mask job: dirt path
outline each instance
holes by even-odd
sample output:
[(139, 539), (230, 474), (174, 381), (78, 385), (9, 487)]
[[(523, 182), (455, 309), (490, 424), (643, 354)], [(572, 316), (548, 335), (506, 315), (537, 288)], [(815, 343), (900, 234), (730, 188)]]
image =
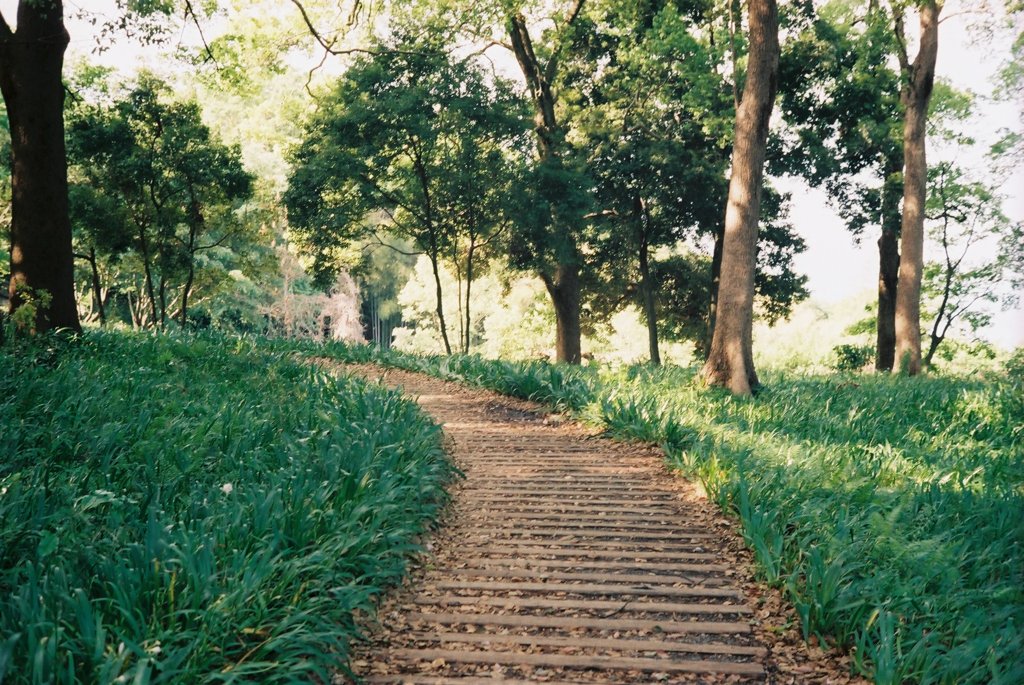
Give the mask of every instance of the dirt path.
[(780, 602), (751, 581), (748, 558), (731, 524), (684, 482), (668, 473), (657, 450), (600, 438), (576, 425), (545, 416), (525, 403), (399, 371), (360, 367), (357, 373), (405, 388), (440, 423), (453, 443), (453, 457), (467, 477), (457, 489), (444, 529), (429, 543), (430, 553), (410, 583), (382, 606), (379, 630), (352, 662), (367, 683), (500, 683), (850, 682), (839, 659), (805, 647), (795, 639), (791, 618)]

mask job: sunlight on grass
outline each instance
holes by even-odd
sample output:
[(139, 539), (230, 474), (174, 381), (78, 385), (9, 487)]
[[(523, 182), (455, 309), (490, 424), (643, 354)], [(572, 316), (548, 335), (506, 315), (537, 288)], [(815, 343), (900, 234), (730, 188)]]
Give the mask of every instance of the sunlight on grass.
[(765, 390), (756, 400), (738, 399), (720, 390), (697, 387), (692, 369), (636, 367), (616, 369), (573, 368), (540, 363), (513, 363), (470, 357), (431, 358), (333, 346), (333, 355), (373, 360), (497, 390), (569, 411), (620, 436), (661, 444), (675, 468), (701, 481), (711, 497), (739, 518), (765, 581), (785, 589), (801, 618), (805, 635), (817, 635), (851, 653), (854, 667), (881, 683), (1024, 683), (1024, 400), (1021, 375), (965, 378), (931, 376), (913, 379), (868, 375), (807, 376), (780, 372), (764, 373)]
[(453, 472), (440, 447), (440, 431), (397, 393), (328, 375), (247, 341), (200, 337), (176, 338), (93, 333), (53, 350), (40, 345), (0, 349), (0, 680), (6, 683), (291, 682), (327, 681), (345, 662), (349, 643), (356, 635), (355, 615), (372, 611), (380, 591), (403, 577), (406, 558), (446, 497), (442, 488)]

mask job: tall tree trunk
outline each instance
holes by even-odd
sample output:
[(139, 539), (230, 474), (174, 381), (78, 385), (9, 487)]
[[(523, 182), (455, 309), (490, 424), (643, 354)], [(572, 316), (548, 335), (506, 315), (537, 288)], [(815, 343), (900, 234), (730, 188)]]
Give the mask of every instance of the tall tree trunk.
[(187, 324), (187, 310), (190, 293), (194, 283), (195, 270), (194, 261), (190, 260), (186, 281), (182, 289), (181, 302), (179, 317), (180, 326), (184, 329)]
[(106, 325), (105, 306), (100, 275), (99, 273), (95, 248), (90, 248), (90, 250), (87, 261), (89, 262), (91, 269), (93, 292), (101, 327)]
[(16, 32), (0, 15), (0, 85), (9, 118), (12, 166), (12, 216), (10, 234), (10, 304), (12, 313), (32, 297), (25, 289), (50, 293), (50, 306), (37, 308), (35, 325), (37, 330), (60, 328), (81, 331), (75, 298), (72, 236), (68, 210), (68, 189), (63, 117), (64, 89), (62, 79), (63, 57), (69, 38), (63, 23), (63, 9), (61, 0), (21, 0), (18, 6)]
[(443, 310), (443, 296), (439, 270), (439, 258), (435, 250), (429, 254), (435, 283), (436, 311), (441, 335), (446, 354), (451, 355), (452, 351)]
[(876, 356), (875, 365), (876, 371), (891, 371), (894, 365), (896, 336), (895, 331), (895, 312), (900, 258), (898, 242), (901, 218), (899, 199), (902, 192), (902, 161), (890, 159), (885, 168), (885, 178), (881, 199), (881, 234), (878, 241), (879, 257), (878, 299), (876, 331)]
[(709, 357), (717, 316), (719, 287), (721, 280), (721, 270), (724, 247), (724, 225), (719, 225), (716, 230), (711, 267), (711, 285), (705, 337), (701, 342), (699, 352), (702, 358), (705, 360)]
[(465, 327), (464, 354), (469, 354), (471, 341), (471, 313), (470, 309), (471, 297), (471, 291), (474, 275), (474, 260), (476, 248), (475, 236), (471, 236), (467, 256), (466, 281), (465, 306), (464, 312), (465, 318)]
[(750, 395), (758, 384), (752, 357), (752, 326), (757, 234), (768, 128), (777, 88), (779, 52), (777, 7), (774, 0), (750, 0), (748, 8), (750, 37), (747, 74), (740, 105), (737, 109), (732, 167), (725, 221), (721, 282), (719, 287), (716, 323), (709, 355), (701, 373), (708, 384), (727, 386), (736, 395)]
[(638, 247), (638, 267), (640, 274), (640, 291), (642, 304), (647, 326), (648, 335), (650, 363), (655, 366), (661, 365), (658, 335), (658, 325), (654, 287), (650, 272), (648, 234), (649, 236), (649, 218), (644, 201), (638, 195), (634, 200), (634, 217)]
[[(579, 274), (581, 255), (570, 230), (563, 228), (572, 222), (558, 206), (552, 206), (552, 231), (561, 247), (556, 250), (555, 268), (540, 274), (551, 297), (556, 317), (556, 361), (578, 365), (581, 361), (581, 298)], [(534, 51), (525, 18), (521, 13), (509, 17), (508, 25), (510, 44), (522, 72), (533, 101), (535, 113), (534, 121), (540, 164), (555, 164), (559, 161), (557, 149), (560, 133), (555, 111), (556, 100), (551, 84), (557, 69), (558, 51), (550, 57), (546, 66), (542, 66)], [(584, 0), (576, 0), (566, 19), (567, 24), (573, 23), (581, 10)]]
[(166, 328), (167, 310), (167, 304), (166, 293), (167, 279), (162, 272), (160, 276), (160, 281), (158, 289), (159, 301), (159, 323), (161, 328)]
[[(920, 32), (921, 36), (918, 54), (913, 64), (909, 64), (905, 52), (900, 56), (904, 82), (901, 94), (901, 102), (905, 109), (904, 132), (904, 178), (903, 215), (901, 227), (901, 252), (895, 314), (896, 344), (895, 352), (897, 369), (912, 376), (921, 372), (921, 347), (920, 305), (923, 259), (925, 206), (927, 185), (926, 130), (927, 112), (933, 86), (938, 46), (939, 6), (935, 0), (924, 0), (919, 7)], [(902, 21), (897, 19), (897, 38), (902, 39)]]
[(182, 290), (179, 322), (183, 330), (187, 324), (187, 311), (190, 294), (195, 278), (195, 256), (198, 250), (197, 245), (199, 233), (205, 223), (200, 203), (195, 197), (195, 193), (190, 184), (189, 191), (191, 198), (189, 213), (189, 233), (187, 247), (188, 263), (187, 278)]
[(152, 320), (154, 323), (159, 320), (156, 293), (153, 279), (151, 259), (145, 225), (139, 224), (139, 243), (140, 255), (142, 259), (144, 272), (146, 293), (150, 302)]
[(571, 265), (560, 265), (553, 276), (541, 275), (553, 303), (556, 317), (556, 361), (562, 363), (577, 364), (581, 362), (580, 292), (578, 267)]

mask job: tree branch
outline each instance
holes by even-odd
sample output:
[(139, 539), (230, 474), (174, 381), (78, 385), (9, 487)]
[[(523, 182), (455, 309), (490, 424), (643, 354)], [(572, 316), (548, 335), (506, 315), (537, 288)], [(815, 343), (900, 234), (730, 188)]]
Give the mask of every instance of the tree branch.
[(207, 60), (212, 62), (219, 67), (219, 65), (205, 36), (197, 15), (192, 4), (191, 0), (185, 0), (185, 19), (187, 21), (191, 17), (193, 23), (196, 27), (204, 47), (204, 51), (207, 56)]
[[(337, 56), (359, 54), (366, 54), (374, 56), (388, 54), (418, 55), (422, 53), (414, 51), (392, 50), (376, 50), (365, 48), (353, 48), (339, 49), (335, 47), (338, 41), (337, 35), (328, 41), (315, 27), (309, 14), (300, 0), (289, 0), (298, 9), (309, 32), (325, 51), (328, 55)], [(354, 22), (352, 18), (354, 14), (350, 17), (350, 26)]]
[(364, 247), (363, 250), (370, 248), (374, 249), (379, 246), (387, 248), (399, 254), (407, 256), (418, 256), (424, 254), (422, 251), (410, 252), (384, 242), (375, 231), (371, 231), (370, 234), (373, 239), (377, 241), (377, 245), (373, 246), (369, 245)]
[(910, 78), (911, 69), (906, 42), (904, 17), (902, 9), (894, 8), (893, 22), (894, 24), (894, 34), (897, 45), (897, 55), (902, 73), (905, 78)]
[[(560, 39), (555, 47), (549, 60), (543, 71), (545, 80), (549, 85), (554, 79), (556, 70), (562, 51), (563, 45)], [(565, 23), (565, 27), (571, 27), (579, 15), (583, 7), (585, 0), (577, 0), (570, 9), (566, 17)]]

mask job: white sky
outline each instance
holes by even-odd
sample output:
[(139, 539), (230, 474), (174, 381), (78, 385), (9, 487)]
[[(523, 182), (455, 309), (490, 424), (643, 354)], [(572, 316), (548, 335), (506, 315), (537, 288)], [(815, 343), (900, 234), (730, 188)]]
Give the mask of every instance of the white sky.
[[(839, 218), (828, 208), (825, 193), (788, 178), (780, 183), (782, 189), (793, 192), (792, 220), (797, 229), (807, 242), (809, 250), (797, 259), (797, 269), (808, 275), (812, 298), (826, 304), (869, 293), (874, 290), (877, 277), (877, 259), (876, 236), (868, 234), (859, 246), (855, 244)], [(937, 68), (937, 76), (951, 79), (956, 87), (972, 89), (980, 95), (988, 95), (991, 76), (1010, 48), (1007, 41), (991, 41), (981, 45), (971, 43), (967, 22), (978, 20), (977, 2), (964, 0), (955, 6), (953, 2), (947, 3), (946, 17), (940, 28), (940, 49)], [(1022, 103), (986, 103), (979, 108), (980, 117), (975, 134), (981, 141), (992, 141), (1000, 128), (1019, 128)], [(1024, 345), (1024, 309), (997, 313), (991, 327), (984, 332), (986, 337), (1006, 347)], [(154, 67), (163, 60), (151, 50), (140, 50), (137, 46), (118, 45), (105, 54), (103, 61), (122, 67), (137, 68), (149, 63)], [(1014, 176), (1005, 179), (1003, 191), (1009, 198), (1005, 211), (1013, 220), (1024, 221), (1024, 172), (1018, 171)], [(72, 39), (68, 57), (88, 55), (95, 46), (91, 27), (82, 25), (69, 25)], [(88, 7), (90, 11), (114, 13), (113, 0), (67, 1), (68, 13), (80, 6)], [(0, 11), (13, 23), (17, 0), (0, 0)], [(942, 151), (929, 149), (930, 159), (941, 157)], [(970, 11), (958, 14), (956, 7), (967, 7)], [(294, 11), (290, 4), (281, 3), (286, 11)]]

